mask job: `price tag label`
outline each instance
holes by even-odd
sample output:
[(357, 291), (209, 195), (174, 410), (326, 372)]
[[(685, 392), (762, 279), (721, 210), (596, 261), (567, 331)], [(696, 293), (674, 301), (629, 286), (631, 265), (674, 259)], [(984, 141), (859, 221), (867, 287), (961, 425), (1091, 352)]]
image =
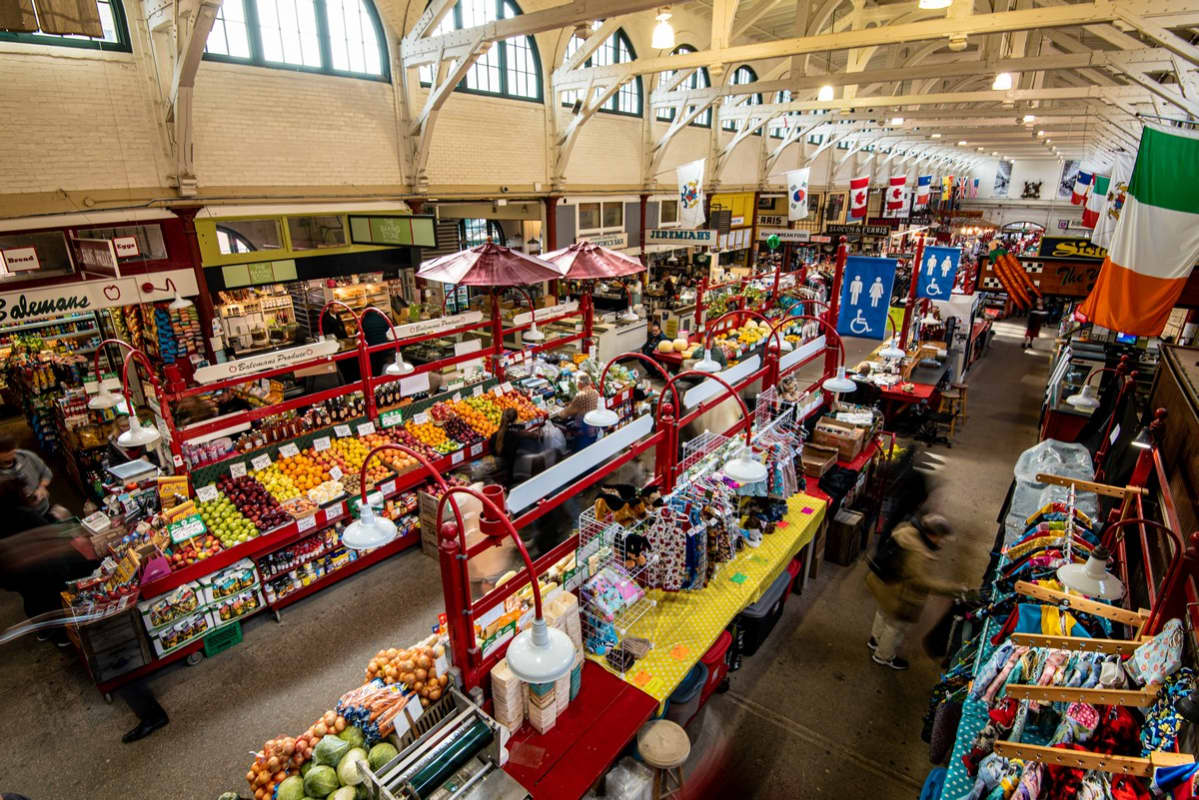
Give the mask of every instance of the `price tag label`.
[(331, 506), (324, 511), (326, 524), (340, 518), (345, 512), (345, 501), (339, 501), (339, 502)]
[(239, 462), (231, 465), (230, 468), (230, 473), (231, 477), (236, 478), (246, 476), (247, 470), (245, 462)]
[(214, 484), (210, 484), (197, 489), (196, 496), (199, 501), (204, 502), (210, 502), (217, 499), (218, 495), (218, 491)]
[(396, 489), (396, 481), (393, 479), (389, 479), (379, 484), (379, 491), (386, 495), (394, 493)]
[(415, 415), (413, 420), (418, 424), (423, 425), (429, 423), (429, 418), (427, 413), (422, 412)]
[(456, 465), (462, 462), (463, 458), (463, 450), (458, 450), (451, 454), (451, 465)]
[(330, 449), (331, 445), (330, 437), (325, 436), (315, 438), (312, 445), (315, 452), (321, 452)]
[(260, 471), (271, 465), (271, 459), (269, 455), (265, 454), (261, 454), (251, 459), (251, 465), (255, 471)]
[(334, 427), (334, 432), (337, 437), (342, 438), (348, 437), (352, 435), (352, 432), (349, 425), (339, 424)]
[(512, 386), (510, 382), (505, 381), (501, 385), (501, 390), (505, 393), (512, 391)]
[(402, 409), (394, 409), (380, 414), (379, 419), (380, 426), (384, 428), (394, 427), (403, 423)]
[(503, 394), (502, 390), (500, 386), (495, 386), (492, 390), (492, 394), (497, 397), (501, 396)]
[(470, 455), (473, 457), (477, 457), (482, 454), (483, 449), (483, 445), (480, 443), (470, 446)]
[(369, 422), (362, 423), (358, 425), (357, 430), (359, 436), (364, 436), (375, 433), (375, 426), (373, 422), (367, 421)]
[(313, 528), (316, 524), (316, 520), (315, 515), (313, 515), (297, 520), (297, 528), (298, 532), (303, 532)]
[(299, 448), (293, 443), (286, 443), (279, 448), (279, 454), (281, 457), (290, 458), (295, 457), (299, 455)]
[(483, 394), (483, 389), (481, 385), (477, 385), (472, 388), (472, 396), (478, 396)]
[(203, 520), (199, 514), (192, 514), (178, 521), (169, 524), (168, 529), (172, 542), (178, 544), (206, 532), (206, 527)]
[(452, 396), (453, 403), (454, 402), (459, 402), (461, 399), (461, 393), (459, 392), (455, 392)]
[(343, 472), (338, 466), (334, 465), (335, 466), (330, 467), (329, 472), (331, 479), (336, 480), (340, 480), (343, 476)]

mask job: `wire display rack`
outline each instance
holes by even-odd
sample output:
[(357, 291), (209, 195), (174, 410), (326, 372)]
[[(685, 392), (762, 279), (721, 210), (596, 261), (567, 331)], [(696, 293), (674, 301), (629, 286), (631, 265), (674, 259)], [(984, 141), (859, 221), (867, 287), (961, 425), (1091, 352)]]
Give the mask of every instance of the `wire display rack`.
[(683, 444), (683, 457), (679, 465), (680, 481), (686, 480), (688, 475), (692, 473), (701, 466), (706, 467), (708, 459), (713, 459), (724, 452), (731, 441), (729, 437), (706, 430)]
[[(657, 554), (648, 551), (648, 527), (655, 517), (652, 513), (624, 524), (598, 519), (593, 506), (584, 510), (579, 519), (579, 546), (577, 560), (578, 568), (586, 571), (587, 579), (583, 582), (581, 617), (585, 648), (593, 654), (602, 655), (619, 644), (633, 627), (656, 606), (656, 601), (645, 593), (643, 583), (657, 559)], [(622, 591), (606, 593), (611, 602), (601, 603), (591, 589), (598, 578), (610, 586), (622, 587)]]

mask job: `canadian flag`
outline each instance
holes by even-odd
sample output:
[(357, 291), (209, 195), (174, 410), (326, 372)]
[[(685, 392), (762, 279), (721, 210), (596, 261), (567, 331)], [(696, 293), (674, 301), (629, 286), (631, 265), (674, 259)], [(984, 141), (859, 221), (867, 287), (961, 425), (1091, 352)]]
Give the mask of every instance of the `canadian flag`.
[(890, 176), (888, 192), (886, 198), (886, 209), (893, 212), (903, 208), (906, 180), (906, 175)]
[(850, 184), (850, 217), (856, 219), (866, 218), (867, 211), (869, 186), (870, 179), (868, 175), (851, 179)]

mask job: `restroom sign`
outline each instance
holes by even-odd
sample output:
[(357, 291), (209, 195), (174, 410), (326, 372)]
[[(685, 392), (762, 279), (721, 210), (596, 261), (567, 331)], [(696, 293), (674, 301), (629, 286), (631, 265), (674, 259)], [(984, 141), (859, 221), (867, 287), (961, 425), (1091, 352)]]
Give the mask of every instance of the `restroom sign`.
[(851, 256), (847, 259), (842, 278), (837, 332), (843, 336), (879, 339), (884, 337), (897, 263), (896, 258), (883, 258)]

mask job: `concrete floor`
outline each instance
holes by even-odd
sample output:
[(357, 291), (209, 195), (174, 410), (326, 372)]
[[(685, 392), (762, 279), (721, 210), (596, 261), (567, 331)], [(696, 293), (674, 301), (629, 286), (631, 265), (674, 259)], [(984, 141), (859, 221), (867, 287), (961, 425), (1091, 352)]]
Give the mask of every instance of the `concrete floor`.
[[(0, 753), (0, 792), (18, 792), (37, 800), (79, 796), (212, 799), (227, 789), (245, 793), (249, 751), (275, 735), (302, 731), (344, 690), (357, 684), (367, 661), (380, 648), (414, 642), (434, 623), (442, 605), (437, 564), (417, 551), (409, 551), (287, 609), (280, 625), (263, 614), (246, 622), (244, 643), (195, 667), (173, 666), (155, 675), (149, 683), (171, 715), (171, 725), (134, 745), (121, 745), (120, 735), (137, 721), (123, 702), (105, 703), (72, 653), (27, 639), (0, 648), (0, 683), (10, 733)], [(796, 798), (818, 796), (856, 797), (868, 790), (874, 800), (915, 797), (928, 768), (926, 746), (919, 739), (920, 720), (938, 669), (917, 650), (921, 630), (913, 634), (912, 671), (899, 674), (871, 663), (865, 645), (874, 608), (863, 587), (864, 563), (849, 567), (825, 566), (819, 579), (791, 603), (769, 642), (733, 676), (732, 691), (716, 697), (688, 729), (696, 743), (689, 771), (695, 797)], [(1049, 341), (1043, 337), (1035, 354), (1020, 351), (1021, 327), (1000, 325), (992, 351), (970, 374), (969, 422), (958, 432), (954, 448), (936, 447), (926, 461), (941, 481), (936, 503), (962, 532), (945, 562), (946, 570), (965, 581), (978, 581), (1017, 453), (1034, 443), (1040, 397), (1046, 378)], [(6, 593), (0, 595), (0, 629), (21, 619), (19, 597)], [(940, 610), (929, 607), (922, 628), (927, 628)], [(851, 346), (850, 362), (864, 353), (862, 346)]]

